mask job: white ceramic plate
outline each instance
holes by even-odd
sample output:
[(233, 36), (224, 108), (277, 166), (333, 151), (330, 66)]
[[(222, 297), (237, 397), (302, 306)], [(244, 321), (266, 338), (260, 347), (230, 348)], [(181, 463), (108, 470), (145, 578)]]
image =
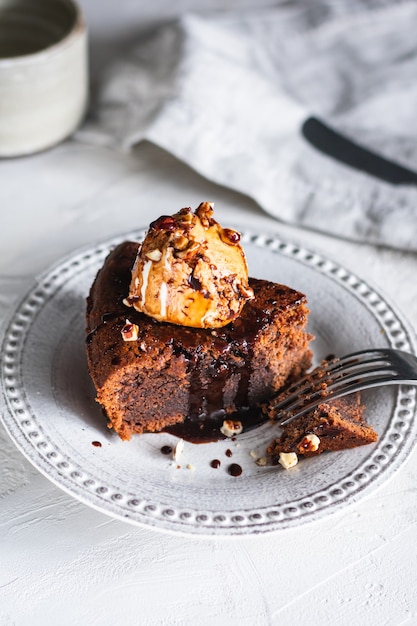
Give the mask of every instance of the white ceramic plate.
[[(331, 513), (369, 493), (390, 476), (406, 459), (416, 439), (416, 389), (405, 386), (367, 391), (365, 397), (368, 419), (379, 434), (379, 443), (338, 453), (328, 453), (301, 462), (294, 468), (285, 472), (280, 466), (258, 466), (250, 453), (263, 456), (267, 445), (277, 434), (268, 423), (231, 441), (195, 445), (187, 442), (178, 464), (160, 452), (163, 445), (175, 445), (177, 439), (166, 434), (136, 436), (129, 442), (123, 442), (107, 428), (88, 374), (85, 353), (85, 299), (90, 286), (110, 247), (125, 239), (142, 239), (143, 230), (76, 254), (47, 272), (19, 305), (6, 332), (3, 348), (2, 387), (8, 409), (3, 418), (6, 429), (22, 453), (54, 483), (86, 504), (117, 518), (171, 532), (211, 535), (233, 535), (269, 532), (299, 525)], [(307, 294), (311, 311), (309, 329), (315, 335), (314, 350), (317, 362), (332, 352), (339, 355), (370, 347), (394, 347), (415, 353), (416, 345), (413, 333), (407, 323), (387, 300), (367, 284), (337, 264), (317, 254), (271, 237), (245, 232), (243, 239), (251, 275), (287, 284)], [(243, 472), (238, 478), (226, 471), (231, 462), (241, 465)], [(209, 463), (216, 458), (221, 461), (220, 467), (214, 470)], [(233, 453), (231, 458), (225, 455), (228, 449)]]

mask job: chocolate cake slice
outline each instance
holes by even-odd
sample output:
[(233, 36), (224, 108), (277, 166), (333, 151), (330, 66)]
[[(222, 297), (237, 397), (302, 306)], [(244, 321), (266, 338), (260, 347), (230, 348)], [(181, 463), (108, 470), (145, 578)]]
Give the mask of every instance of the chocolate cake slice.
[(322, 403), (310, 413), (296, 418), (284, 427), (282, 434), (271, 443), (267, 450), (272, 457), (273, 462), (279, 461), (280, 453), (293, 453), (307, 457), (317, 455), (327, 450), (337, 451), (368, 444), (377, 441), (377, 434), (372, 427), (366, 421), (363, 416), (365, 406), (361, 402), (359, 394), (348, 395), (328, 402)]
[(309, 343), (312, 338), (306, 331), (308, 311), (304, 295), (288, 287), (263, 280), (249, 279), (256, 297), (246, 302), (240, 315), (224, 327), (215, 329), (195, 328), (158, 321), (126, 305), (131, 275), (139, 244), (125, 241), (111, 252), (93, 283), (87, 302), (87, 352), (89, 369), (97, 391), (97, 399), (104, 409), (111, 427), (124, 439), (129, 439), (133, 433), (156, 432), (168, 429), (182, 435), (181, 427), (191, 424), (195, 439), (205, 439), (206, 425), (221, 438), (219, 429), (225, 418), (240, 420), (244, 428), (253, 421), (253, 411), (291, 379), (301, 376), (311, 363)]

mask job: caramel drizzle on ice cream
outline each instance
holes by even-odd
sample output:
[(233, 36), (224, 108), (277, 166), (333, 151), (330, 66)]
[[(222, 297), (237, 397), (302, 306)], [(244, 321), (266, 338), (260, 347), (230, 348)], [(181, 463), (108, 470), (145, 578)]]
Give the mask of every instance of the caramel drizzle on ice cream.
[(208, 202), (202, 202), (194, 213), (190, 208), (184, 208), (172, 216), (164, 215), (152, 222), (137, 255), (132, 271), (132, 276), (127, 304), (159, 321), (200, 328), (220, 328), (238, 317), (246, 301), (253, 298), (253, 290), (249, 287), (247, 262), (240, 240), (240, 235), (237, 231), (222, 227), (213, 217), (213, 204)]

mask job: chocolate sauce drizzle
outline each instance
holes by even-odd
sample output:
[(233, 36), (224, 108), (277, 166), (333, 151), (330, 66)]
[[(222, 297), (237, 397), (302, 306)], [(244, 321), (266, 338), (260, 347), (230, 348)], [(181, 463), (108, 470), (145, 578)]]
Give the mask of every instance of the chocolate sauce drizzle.
[[(266, 420), (259, 409), (250, 407), (249, 395), (250, 383), (253, 367), (253, 348), (258, 328), (258, 324), (253, 324), (249, 331), (246, 324), (245, 331), (247, 338), (243, 341), (238, 341), (234, 347), (228, 341), (226, 331), (217, 330), (215, 338), (216, 346), (221, 355), (216, 364), (208, 370), (204, 368), (203, 360), (199, 358), (198, 354), (189, 360), (188, 371), (190, 382), (189, 396), (188, 417), (183, 423), (166, 429), (171, 433), (184, 439), (197, 443), (217, 440), (223, 438), (220, 429), (225, 418), (244, 422), (245, 430), (255, 427)], [(236, 408), (235, 413), (227, 415), (224, 408), (225, 402), (226, 385), (231, 376), (238, 376), (237, 390), (233, 402)], [(234, 359), (225, 359), (230, 351), (234, 352)]]
[(110, 322), (111, 321), (121, 317), (121, 316), (120, 312), (108, 312), (103, 314), (101, 318), (101, 322), (97, 325), (87, 334), (86, 338), (86, 342), (87, 344), (91, 343), (93, 337), (100, 327)]

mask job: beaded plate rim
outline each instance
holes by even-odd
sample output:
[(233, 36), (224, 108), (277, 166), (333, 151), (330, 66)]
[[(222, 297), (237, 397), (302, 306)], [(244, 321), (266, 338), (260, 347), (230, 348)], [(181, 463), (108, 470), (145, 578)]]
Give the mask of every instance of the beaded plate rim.
[[(398, 386), (395, 406), (388, 428), (369, 454), (352, 475), (296, 502), (286, 502), (261, 508), (220, 511), (192, 510), (176, 510), (169, 506), (141, 499), (139, 495), (101, 486), (94, 473), (76, 467), (63, 451), (44, 435), (41, 420), (32, 410), (30, 400), (23, 389), (21, 367), (26, 331), (39, 312), (62, 286), (62, 280), (83, 271), (91, 264), (101, 265), (111, 248), (130, 237), (141, 241), (146, 231), (139, 229), (78, 251), (62, 260), (45, 272), (16, 308), (4, 333), (1, 368), (1, 387), (7, 409), (1, 417), (7, 432), (17, 447), (39, 471), (64, 491), (93, 508), (124, 521), (160, 530), (188, 535), (224, 535), (228, 536), (272, 532), (297, 526), (320, 518), (358, 500), (385, 481), (404, 463), (416, 442), (417, 436), (416, 411), (416, 387)], [(336, 282), (362, 303), (380, 323), (390, 346), (417, 354), (416, 338), (408, 322), (384, 296), (367, 282), (321, 254), (274, 236), (244, 231), (242, 241), (291, 258), (309, 266)]]

